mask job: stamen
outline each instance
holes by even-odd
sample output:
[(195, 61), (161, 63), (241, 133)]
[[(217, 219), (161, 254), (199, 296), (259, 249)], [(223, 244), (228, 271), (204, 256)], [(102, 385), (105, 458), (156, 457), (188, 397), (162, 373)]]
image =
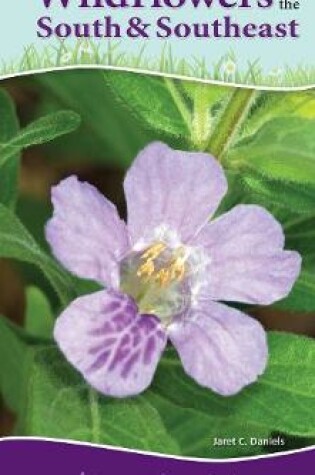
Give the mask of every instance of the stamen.
[(182, 253), (182, 248), (179, 253), (177, 250), (177, 254), (181, 254), (179, 256), (172, 259), (167, 266), (163, 268), (157, 273), (156, 278), (157, 282), (163, 287), (175, 281), (180, 281), (184, 278), (186, 269), (185, 266), (185, 259)]
[(153, 260), (148, 259), (145, 263), (140, 266), (137, 272), (137, 276), (140, 277), (146, 276), (149, 277), (153, 274), (154, 274), (155, 269)]
[(170, 270), (166, 268), (162, 268), (156, 275), (155, 278), (156, 282), (162, 287), (166, 287), (166, 286), (170, 281)]
[(160, 242), (150, 247), (147, 251), (142, 254), (141, 259), (145, 259), (152, 260), (156, 259), (166, 248), (166, 244)]
[(151, 247), (141, 255), (141, 260), (146, 260), (139, 268), (137, 272), (137, 277), (153, 277), (160, 287), (165, 287), (174, 281), (180, 281), (185, 277), (186, 267), (185, 263), (187, 258), (185, 254), (185, 250), (182, 246), (175, 250), (173, 255), (160, 269), (156, 269), (156, 260), (163, 254), (167, 247), (164, 243), (159, 242)]
[(180, 281), (184, 278), (185, 272), (185, 261), (182, 260), (184, 259), (176, 259), (172, 265), (171, 267), (171, 271), (173, 279)]
[(121, 265), (121, 289), (135, 300), (141, 313), (155, 315), (163, 321), (163, 324), (168, 325), (174, 315), (180, 314), (189, 305), (190, 299), (190, 293), (191, 253), (190, 248), (178, 244), (175, 248), (161, 241), (156, 241), (151, 245), (141, 251), (136, 251), (127, 256), (123, 261)]

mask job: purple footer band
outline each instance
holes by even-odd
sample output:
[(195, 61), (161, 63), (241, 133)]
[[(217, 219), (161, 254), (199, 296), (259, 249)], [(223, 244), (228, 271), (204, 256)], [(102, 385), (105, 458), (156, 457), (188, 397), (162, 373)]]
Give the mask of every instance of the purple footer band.
[(304, 475), (314, 475), (315, 459), (315, 448), (287, 454), (239, 461), (202, 461), (182, 460), (158, 456), (141, 454), (106, 448), (102, 448), (58, 442), (38, 440), (1, 440), (0, 445), (0, 473), (4, 475), (118, 475), (126, 474), (131, 475), (281, 475), (296, 475), (300, 473)]

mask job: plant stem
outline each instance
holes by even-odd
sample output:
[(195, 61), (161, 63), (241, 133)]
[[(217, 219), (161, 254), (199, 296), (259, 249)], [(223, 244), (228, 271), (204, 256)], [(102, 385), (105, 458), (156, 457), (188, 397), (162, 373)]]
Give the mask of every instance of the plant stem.
[(255, 97), (257, 91), (249, 89), (237, 88), (233, 93), (215, 128), (212, 133), (206, 150), (216, 157), (220, 161), (221, 161), (233, 141), (234, 138), (237, 131), (242, 124)]
[(165, 84), (169, 91), (176, 106), (189, 130), (190, 130), (191, 126), (191, 115), (184, 101), (182, 96), (171, 79), (167, 78), (164, 78)]
[(203, 150), (207, 144), (211, 128), (211, 120), (210, 109), (209, 104), (205, 97), (204, 90), (209, 86), (205, 84), (201, 84), (196, 87), (194, 98), (194, 109), (192, 123), (192, 139), (193, 143), (197, 146), (199, 150)]
[(91, 414), (92, 430), (92, 438), (94, 443), (100, 443), (101, 439), (101, 435), (100, 418), (99, 411), (98, 394), (94, 389), (90, 388), (89, 391), (89, 398)]

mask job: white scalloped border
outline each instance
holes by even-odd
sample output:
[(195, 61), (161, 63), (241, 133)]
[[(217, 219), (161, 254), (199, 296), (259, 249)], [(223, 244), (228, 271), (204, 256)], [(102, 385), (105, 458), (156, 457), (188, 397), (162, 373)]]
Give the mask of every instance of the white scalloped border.
[(23, 437), (9, 436), (0, 438), (0, 442), (21, 442), (33, 441), (34, 442), (45, 442), (57, 444), (60, 443), (68, 445), (81, 446), (95, 448), (103, 448), (111, 451), (129, 453), (151, 456), (158, 458), (185, 461), (204, 463), (234, 463), (264, 459), (268, 459), (282, 457), (299, 453), (315, 451), (315, 445), (299, 449), (268, 454), (246, 457), (221, 459), (209, 458), (202, 458), (179, 456), (146, 451), (141, 451), (134, 449), (122, 448), (115, 446), (97, 444), (85, 442), (69, 440), (65, 439), (45, 438), (37, 437)]

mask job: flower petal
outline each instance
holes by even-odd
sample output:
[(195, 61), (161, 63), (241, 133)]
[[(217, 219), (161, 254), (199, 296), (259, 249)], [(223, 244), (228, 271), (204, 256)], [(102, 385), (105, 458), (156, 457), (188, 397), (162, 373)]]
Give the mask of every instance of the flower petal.
[(89, 278), (108, 285), (117, 286), (119, 280), (117, 263), (127, 251), (129, 247), (129, 240), (125, 223), (120, 219), (115, 206), (97, 191), (97, 189), (87, 183), (79, 182), (75, 176), (71, 176), (52, 189), (52, 200), (54, 207), (54, 215), (47, 225), (46, 230), (46, 237), (56, 258), (68, 269), (79, 276), (85, 278)]
[(224, 396), (236, 394), (244, 387), (254, 382), (264, 371), (267, 363), (268, 351), (265, 332), (258, 322), (237, 310), (218, 303), (209, 301), (200, 303), (184, 320), (178, 320), (169, 327), (169, 335), (179, 354), (186, 373), (200, 384)]
[(296, 251), (283, 251), (284, 237), (281, 226), (270, 213), (261, 207), (252, 205), (239, 205), (204, 227), (194, 241), (195, 245), (205, 247), (209, 255), (209, 264), (207, 268), (207, 274), (206, 285), (202, 291), (206, 293), (208, 297), (215, 300), (234, 301), (247, 303), (268, 305), (287, 296), (299, 275), (301, 266), (301, 257)]
[(222, 167), (212, 156), (204, 153), (191, 153), (173, 150), (164, 144), (160, 143), (153, 143), (145, 148), (137, 157), (127, 174), (124, 185), (128, 209), (128, 227), (134, 243), (162, 225), (178, 233), (178, 237), (182, 242), (186, 242), (195, 235), (217, 208), (227, 189), (227, 183)]
[(151, 315), (139, 315), (137, 307), (132, 299), (117, 291), (112, 290), (99, 292), (79, 298), (68, 307), (57, 320), (54, 333), (55, 340), (70, 363), (79, 370), (90, 385), (105, 395), (117, 397), (125, 397), (138, 394), (145, 390), (151, 383), (158, 363), (166, 345), (167, 339), (165, 332), (162, 328), (158, 319)]

